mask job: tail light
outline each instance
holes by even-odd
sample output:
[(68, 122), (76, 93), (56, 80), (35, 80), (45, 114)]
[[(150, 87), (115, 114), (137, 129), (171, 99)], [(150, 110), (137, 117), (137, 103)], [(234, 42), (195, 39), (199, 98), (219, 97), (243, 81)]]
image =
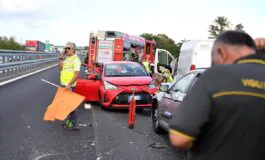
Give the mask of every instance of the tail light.
[(190, 72), (191, 71), (196, 69), (196, 65), (192, 64), (190, 68)]

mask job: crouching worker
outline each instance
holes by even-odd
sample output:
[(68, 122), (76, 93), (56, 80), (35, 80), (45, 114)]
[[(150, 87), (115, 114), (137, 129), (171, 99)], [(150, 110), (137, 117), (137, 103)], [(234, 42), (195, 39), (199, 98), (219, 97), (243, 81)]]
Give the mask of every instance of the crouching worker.
[(173, 78), (169, 70), (168, 69), (164, 69), (162, 73), (164, 75), (162, 75), (164, 78), (164, 82), (167, 83), (173, 82)]

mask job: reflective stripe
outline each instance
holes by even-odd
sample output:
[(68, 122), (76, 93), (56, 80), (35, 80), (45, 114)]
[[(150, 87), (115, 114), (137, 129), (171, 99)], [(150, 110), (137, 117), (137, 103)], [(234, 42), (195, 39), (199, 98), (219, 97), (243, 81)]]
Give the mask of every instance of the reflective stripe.
[(240, 60), (236, 63), (240, 64), (251, 63), (253, 63), (264, 64), (265, 66), (265, 61), (258, 59), (246, 59), (244, 60)]
[(72, 72), (75, 71), (71, 68), (65, 68), (62, 70)]
[(173, 129), (170, 129), (169, 132), (171, 134), (173, 134), (181, 137), (189, 140), (195, 140), (195, 138), (180, 132)]
[(265, 98), (265, 94), (257, 93), (253, 92), (237, 91), (226, 91), (222, 92), (219, 92), (212, 95), (213, 98), (219, 98), (217, 97), (228, 96), (237, 95), (241, 96), (239, 95), (244, 96), (250, 96), (262, 98)]

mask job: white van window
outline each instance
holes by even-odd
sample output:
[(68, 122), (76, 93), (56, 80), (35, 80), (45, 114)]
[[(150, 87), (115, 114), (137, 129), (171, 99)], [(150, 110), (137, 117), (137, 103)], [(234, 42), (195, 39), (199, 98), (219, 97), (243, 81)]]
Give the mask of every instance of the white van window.
[(167, 65), (167, 52), (165, 51), (159, 50), (158, 53), (158, 63), (163, 65)]

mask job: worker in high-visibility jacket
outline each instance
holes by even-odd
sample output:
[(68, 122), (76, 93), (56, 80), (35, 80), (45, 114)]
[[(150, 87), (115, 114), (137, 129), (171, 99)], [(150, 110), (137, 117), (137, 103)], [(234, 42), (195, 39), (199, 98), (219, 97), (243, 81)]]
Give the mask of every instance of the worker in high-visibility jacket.
[[(73, 92), (76, 86), (76, 81), (79, 76), (80, 72), (81, 65), (81, 61), (79, 57), (75, 54), (76, 47), (74, 43), (68, 42), (63, 53), (60, 54), (59, 61), (60, 70), (61, 70), (60, 74), (60, 78), (61, 86), (66, 87), (64, 88)], [(77, 121), (77, 117), (75, 111), (74, 111), (70, 113), (69, 118), (64, 125), (64, 128), (69, 129), (76, 129)]]
[(167, 83), (173, 82), (174, 80), (169, 70), (168, 69), (164, 69), (162, 72), (164, 78), (164, 82)]
[(150, 75), (151, 77), (151, 68), (149, 58), (149, 56), (147, 56), (146, 61), (145, 59), (142, 63), (146, 70)]

